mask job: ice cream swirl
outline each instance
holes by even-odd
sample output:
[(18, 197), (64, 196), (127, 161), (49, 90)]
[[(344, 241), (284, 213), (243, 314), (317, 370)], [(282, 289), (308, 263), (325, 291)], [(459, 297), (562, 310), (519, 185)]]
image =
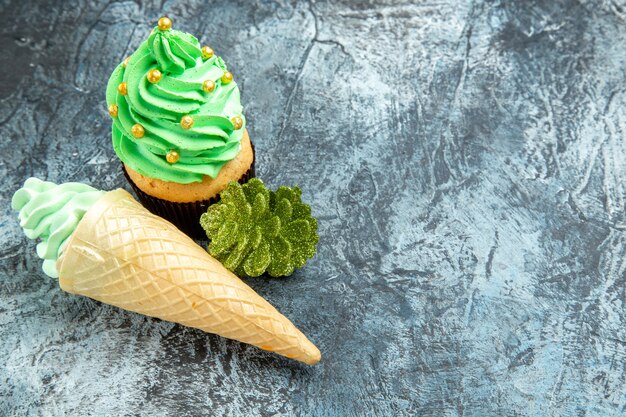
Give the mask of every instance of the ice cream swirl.
[(23, 229), (26, 236), (31, 239), (42, 239), (37, 246), (37, 254), (43, 260), (43, 271), (49, 276), (54, 278), (58, 277), (56, 263), (64, 248), (67, 241), (85, 214), (105, 193), (87, 185), (79, 183), (67, 183), (59, 185), (34, 178), (30, 178), (25, 181), (24, 186), (15, 193), (12, 199), (12, 209), (19, 211), (20, 225)]

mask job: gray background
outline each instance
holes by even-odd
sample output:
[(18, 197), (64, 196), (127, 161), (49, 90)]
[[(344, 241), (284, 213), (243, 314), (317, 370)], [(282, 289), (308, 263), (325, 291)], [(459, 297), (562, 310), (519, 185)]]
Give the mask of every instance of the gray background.
[[(200, 0), (153, 2), (55, 1), (48, 4), (15, 0), (2, 2), (0, 33), (1, 240), (0, 267), (0, 415), (142, 415), (479, 416), (615, 416), (626, 414), (625, 203), (626, 5), (621, 1), (461, 1), (306, 3), (210, 3)], [(29, 175), (56, 181), (82, 181), (107, 189), (126, 185), (110, 143), (110, 124), (103, 91), (111, 70), (146, 37), (161, 14), (171, 16), (175, 27), (197, 35), (223, 56), (239, 83), (252, 138), (257, 148), (258, 175), (271, 186), (299, 183), (320, 221), (318, 255), (290, 279), (252, 279), (247, 281), (291, 319), (321, 348), (323, 361), (309, 368), (238, 343), (63, 293), (56, 282), (42, 274), (33, 243), (26, 240), (8, 203), (12, 194)]]

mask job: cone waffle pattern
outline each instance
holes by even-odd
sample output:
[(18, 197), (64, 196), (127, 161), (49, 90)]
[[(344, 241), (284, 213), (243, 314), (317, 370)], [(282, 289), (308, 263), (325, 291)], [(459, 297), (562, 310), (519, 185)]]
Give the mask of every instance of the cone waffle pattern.
[(193, 327), (253, 345), (310, 364), (318, 362), (320, 358), (319, 350), (286, 318), (242, 281), (170, 223), (150, 213), (138, 203), (124, 190), (119, 189), (108, 193), (88, 211), (74, 233), (59, 262), (60, 284), (64, 290), (89, 297), (128, 310)]

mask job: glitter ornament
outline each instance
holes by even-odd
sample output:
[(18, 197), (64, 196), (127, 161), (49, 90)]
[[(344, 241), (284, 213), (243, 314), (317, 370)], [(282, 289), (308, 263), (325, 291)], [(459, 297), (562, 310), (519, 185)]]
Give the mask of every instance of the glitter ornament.
[(233, 181), (221, 193), (219, 202), (210, 206), (207, 211), (201, 216), (200, 223), (211, 242), (208, 247), (209, 253), (238, 275), (256, 277), (266, 272), (273, 277), (287, 276), (293, 273), (294, 269), (304, 266), (307, 260), (314, 256), (319, 238), (317, 234), (317, 220), (311, 216), (310, 206), (301, 202), (301, 190), (297, 187), (279, 187), (276, 192), (271, 191), (258, 178), (254, 178), (243, 185)]

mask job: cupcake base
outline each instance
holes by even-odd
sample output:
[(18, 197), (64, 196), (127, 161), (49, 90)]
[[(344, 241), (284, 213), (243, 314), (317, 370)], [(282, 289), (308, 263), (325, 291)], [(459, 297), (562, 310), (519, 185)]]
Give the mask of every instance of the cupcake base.
[[(122, 165), (122, 170), (127, 180), (141, 204), (153, 214), (160, 216), (173, 224), (190, 237), (196, 239), (206, 239), (206, 234), (200, 225), (199, 220), (201, 215), (206, 212), (209, 206), (219, 201), (219, 194), (209, 199), (186, 203), (173, 202), (155, 197), (148, 194), (141, 190), (131, 179), (123, 164)], [(250, 167), (237, 181), (242, 184), (255, 176), (255, 163), (254, 158)], [(254, 152), (253, 144), (252, 148)]]

